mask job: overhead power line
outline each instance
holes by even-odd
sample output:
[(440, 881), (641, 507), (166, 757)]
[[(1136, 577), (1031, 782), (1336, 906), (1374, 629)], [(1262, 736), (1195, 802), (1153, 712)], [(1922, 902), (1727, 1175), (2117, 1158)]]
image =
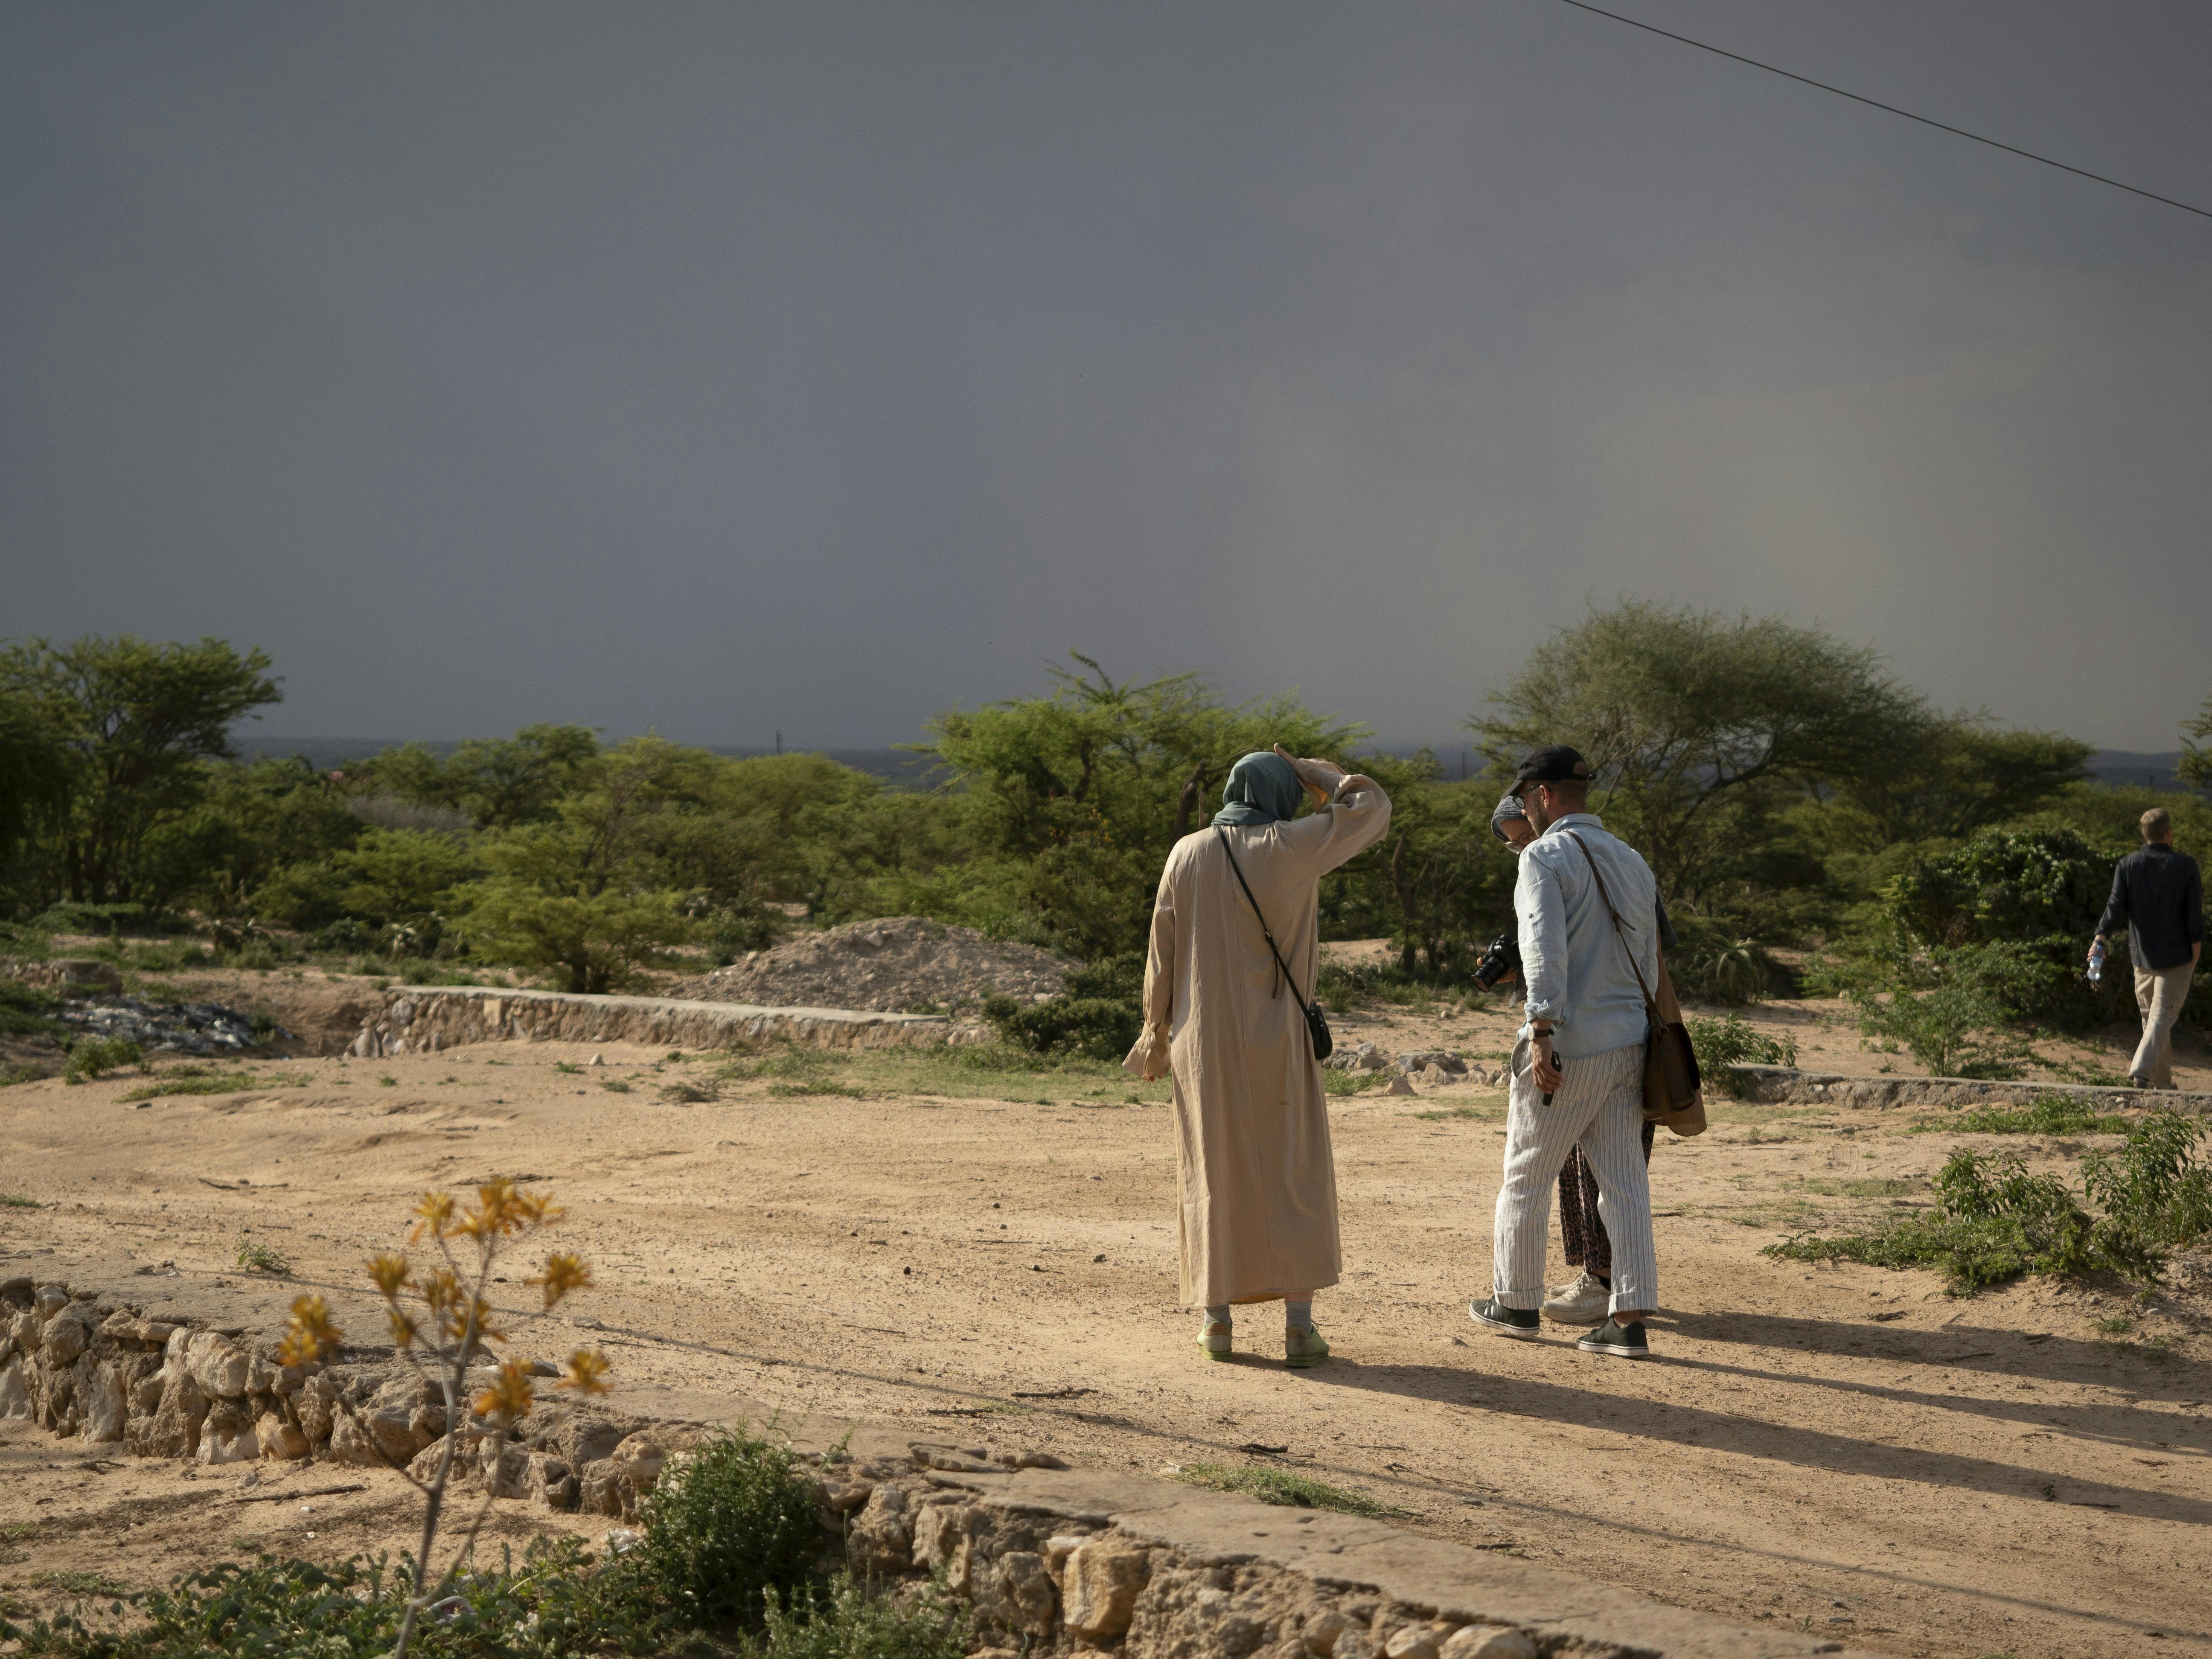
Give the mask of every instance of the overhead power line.
[(1587, 0), (1561, 0), (1561, 3), (1650, 33), (1830, 93), (1976, 143), (2211, 220), (2212, 211), (2042, 155), (1709, 44), (1589, 3)]

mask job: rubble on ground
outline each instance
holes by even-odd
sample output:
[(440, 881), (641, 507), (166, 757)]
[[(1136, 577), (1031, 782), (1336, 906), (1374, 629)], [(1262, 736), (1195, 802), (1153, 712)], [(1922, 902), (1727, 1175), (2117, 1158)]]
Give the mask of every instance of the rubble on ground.
[(685, 1000), (868, 1011), (952, 1012), (975, 1008), (986, 996), (998, 994), (1030, 1004), (1047, 1000), (1062, 992), (1067, 966), (1047, 951), (1018, 942), (994, 939), (976, 930), (915, 917), (891, 917), (853, 922), (824, 931), (802, 933), (706, 975), (678, 981), (665, 994)]
[(278, 1041), (295, 1041), (294, 1033), (273, 1025), (258, 1033), (252, 1018), (220, 1004), (160, 1003), (133, 996), (111, 996), (66, 1004), (55, 1009), (49, 1018), (98, 1037), (129, 1039), (147, 1052), (172, 1052), (202, 1056), (245, 1053)]

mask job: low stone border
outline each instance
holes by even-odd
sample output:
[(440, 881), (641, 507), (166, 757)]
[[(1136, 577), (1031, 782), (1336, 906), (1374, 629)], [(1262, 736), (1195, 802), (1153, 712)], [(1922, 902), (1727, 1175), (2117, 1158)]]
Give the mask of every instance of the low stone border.
[(617, 1042), (700, 1048), (719, 1048), (740, 1041), (783, 1040), (804, 1046), (837, 1048), (920, 1046), (983, 1040), (983, 1031), (941, 1016), (693, 1001), (676, 999), (586, 994), (488, 988), (392, 987), (386, 990), (383, 1012), (368, 1019), (347, 1052), (359, 1058), (440, 1050), (460, 1044), (502, 1041), (599, 1042)]
[[(1278, 1506), (1142, 1477), (1070, 1469), (1043, 1452), (914, 1443), (903, 1456), (849, 1457), (839, 1447), (811, 1455), (826, 1545), (861, 1576), (887, 1583), (939, 1579), (972, 1605), (980, 1659), (1112, 1653), (1127, 1659), (1784, 1659), (1844, 1651), (1839, 1643), (1782, 1631), (1745, 1629), (1619, 1588), (1333, 1513)], [(31, 1418), (55, 1434), (212, 1466), (271, 1458), (370, 1468), (403, 1463), (426, 1478), (443, 1452), (443, 1404), (408, 1367), (390, 1359), (283, 1367), (268, 1340), (181, 1319), (157, 1320), (98, 1292), (20, 1277), (0, 1282), (0, 1417)], [(533, 1411), (505, 1441), (470, 1420), (458, 1426), (462, 1485), (495, 1496), (623, 1518), (708, 1429), (559, 1407)]]
[(2112, 1109), (2155, 1108), (2212, 1116), (2212, 1093), (2145, 1091), (2039, 1082), (2002, 1082), (1962, 1079), (1870, 1076), (1808, 1072), (1783, 1067), (1741, 1064), (1724, 1067), (1736, 1098), (1761, 1103), (1820, 1104), (1881, 1109), (1915, 1107), (1950, 1109), (1984, 1106), (2016, 1106), (2045, 1096), (2075, 1096)]

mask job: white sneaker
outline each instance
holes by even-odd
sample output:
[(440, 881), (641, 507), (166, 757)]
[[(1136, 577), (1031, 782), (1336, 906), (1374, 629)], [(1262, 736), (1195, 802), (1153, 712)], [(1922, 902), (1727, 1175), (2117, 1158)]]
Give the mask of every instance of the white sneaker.
[(1576, 1279), (1555, 1291), (1540, 1306), (1543, 1316), (1558, 1322), (1588, 1325), (1606, 1316), (1609, 1305), (1611, 1289), (1585, 1269)]

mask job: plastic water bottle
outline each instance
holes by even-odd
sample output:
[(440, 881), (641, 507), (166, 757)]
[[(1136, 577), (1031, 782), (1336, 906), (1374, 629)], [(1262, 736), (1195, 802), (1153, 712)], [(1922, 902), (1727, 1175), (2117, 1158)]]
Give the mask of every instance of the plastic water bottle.
[(2088, 955), (2087, 974), (2087, 980), (2093, 986), (2100, 983), (2106, 955), (2106, 946), (2101, 939), (2094, 940)]

